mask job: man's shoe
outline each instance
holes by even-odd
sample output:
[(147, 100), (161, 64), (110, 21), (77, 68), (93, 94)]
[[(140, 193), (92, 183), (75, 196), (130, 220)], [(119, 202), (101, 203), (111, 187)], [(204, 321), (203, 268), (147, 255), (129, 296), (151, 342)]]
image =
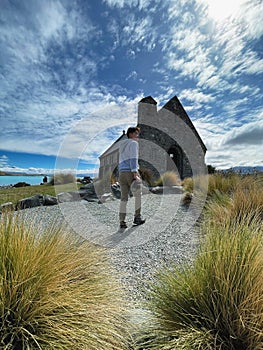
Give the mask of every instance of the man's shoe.
[(135, 225), (140, 225), (144, 224), (146, 220), (141, 218), (142, 217), (135, 217), (133, 223)]
[(126, 222), (122, 221), (121, 223), (120, 221), (120, 228), (123, 229), (127, 228), (127, 226)]

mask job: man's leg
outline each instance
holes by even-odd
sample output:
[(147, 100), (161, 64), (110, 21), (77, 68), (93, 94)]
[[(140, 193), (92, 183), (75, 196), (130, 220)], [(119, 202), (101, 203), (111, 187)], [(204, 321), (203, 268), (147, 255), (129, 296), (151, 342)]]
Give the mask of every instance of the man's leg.
[(138, 191), (134, 194), (135, 200), (135, 217), (140, 217), (141, 215), (141, 191), (142, 190)]
[(125, 222), (127, 207), (128, 198), (129, 194), (129, 190), (130, 188), (128, 184), (127, 177), (128, 173), (120, 173), (119, 180), (121, 192), (121, 199), (119, 213), (119, 217), (120, 223), (125, 223)]
[(125, 222), (126, 215), (127, 201), (123, 199), (122, 198), (120, 204), (119, 217), (119, 221), (121, 222)]
[(138, 181), (134, 181), (132, 184), (132, 189), (135, 199), (135, 211), (134, 220), (134, 224), (139, 225), (145, 223), (145, 219), (144, 221), (141, 217), (141, 205), (142, 187), (142, 183)]

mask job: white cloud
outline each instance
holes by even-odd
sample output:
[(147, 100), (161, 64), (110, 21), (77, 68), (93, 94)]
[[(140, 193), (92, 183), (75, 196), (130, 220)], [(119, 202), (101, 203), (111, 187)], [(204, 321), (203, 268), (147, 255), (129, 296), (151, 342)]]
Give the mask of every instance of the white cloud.
[(220, 22), (225, 20), (230, 17), (234, 17), (238, 16), (238, 13), (240, 9), (246, 0), (231, 0), (227, 5), (227, 6), (222, 5), (222, 1), (218, 0), (209, 1), (207, 0), (199, 0), (203, 3), (206, 3), (207, 5), (208, 16), (209, 16), (215, 20)]
[(136, 71), (132, 71), (126, 78), (126, 80), (133, 79), (133, 80), (137, 79), (138, 75)]
[(225, 38), (223, 35), (219, 40), (222, 47), (222, 66), (220, 70), (221, 75), (223, 75), (228, 79), (241, 73), (253, 74), (257, 73), (258, 74), (263, 72), (263, 60), (259, 59), (253, 51), (249, 49), (246, 49), (246, 44), (244, 40), (244, 36), (237, 32), (236, 27), (231, 29), (226, 33)]
[[(124, 7), (125, 3), (127, 3), (127, 1), (125, 0), (104, 0), (104, 2), (108, 4), (108, 5), (112, 7), (116, 6), (121, 8)], [(131, 0), (130, 4), (131, 3), (132, 5), (133, 1)]]
[(245, 34), (248, 39), (259, 39), (263, 34), (263, 25), (262, 27), (263, 19), (263, 4), (261, 0), (249, 0), (251, 1), (246, 1), (245, 3), (240, 10), (239, 15), (240, 15), (239, 20), (242, 26), (245, 30)]
[(211, 102), (215, 100), (215, 97), (208, 93), (209, 94), (206, 94), (200, 90), (198, 89), (186, 89), (181, 91), (179, 98), (185, 98), (189, 101), (191, 101), (199, 103), (206, 103)]
[(195, 50), (199, 50), (200, 46), (202, 46), (206, 39), (205, 34), (204, 36), (198, 28), (188, 28), (184, 26), (180, 25), (179, 27), (175, 25), (172, 29), (171, 32), (171, 46), (177, 48), (175, 49), (181, 50), (185, 52), (191, 57), (195, 56)]
[(36, 16), (36, 21), (39, 27), (38, 27), (42, 37), (48, 40), (52, 38), (58, 39), (60, 35), (59, 34), (63, 27), (67, 22), (67, 14), (64, 7), (58, 2), (53, 2), (48, 1), (40, 3), (40, 7), (39, 11)]
[(206, 158), (206, 163), (214, 166), (218, 169), (225, 169), (230, 168), (234, 166), (250, 166), (254, 167), (262, 164), (262, 159), (258, 155), (263, 153), (263, 147), (256, 146), (251, 146), (248, 148), (238, 146), (226, 147), (218, 147), (213, 150), (208, 150)]
[(149, 15), (142, 18), (136, 18), (134, 14), (130, 14), (126, 20), (127, 24), (122, 28), (122, 38), (123, 44), (128, 46), (131, 45), (141, 45), (150, 51), (155, 47), (156, 37), (155, 29), (152, 25), (152, 19)]
[(263, 73), (263, 59), (259, 59), (252, 57), (251, 56), (251, 60), (248, 60), (244, 66), (245, 70), (248, 74), (259, 74)]
[(205, 85), (209, 79), (211, 79), (217, 74), (217, 70), (210, 57), (212, 50), (207, 46), (210, 45), (209, 40), (195, 23), (192, 23), (190, 27), (186, 28), (182, 25), (175, 25), (171, 30), (172, 41), (167, 53), (167, 63), (170, 68), (179, 72), (180, 76), (193, 78), (197, 81), (199, 86)]
[(251, 97), (260, 94), (260, 88), (258, 87), (247, 85), (240, 85), (239, 83), (235, 83), (235, 81), (232, 85), (232, 91), (241, 94), (246, 94), (244, 95), (249, 96)]
[[(107, 6), (116, 7), (122, 8), (126, 6), (131, 7), (138, 6), (139, 10), (146, 8), (150, 5), (153, 5), (154, 0), (102, 0), (109, 5)], [(156, 2), (158, 2), (157, 0)]]
[(242, 146), (259, 145), (263, 150), (263, 121), (261, 117), (261, 120), (260, 120), (256, 122), (248, 123), (236, 128), (234, 128), (229, 132), (228, 132), (222, 140), (222, 145), (227, 146)]

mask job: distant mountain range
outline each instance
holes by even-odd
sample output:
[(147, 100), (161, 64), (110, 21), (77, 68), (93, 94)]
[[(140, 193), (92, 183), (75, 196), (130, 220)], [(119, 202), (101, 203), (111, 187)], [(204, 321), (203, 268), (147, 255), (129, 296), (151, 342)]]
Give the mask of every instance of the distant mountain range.
[(227, 169), (222, 170), (225, 172), (232, 171), (238, 172), (244, 174), (248, 174), (256, 172), (263, 172), (263, 166), (254, 166), (256, 167), (250, 166), (237, 166)]

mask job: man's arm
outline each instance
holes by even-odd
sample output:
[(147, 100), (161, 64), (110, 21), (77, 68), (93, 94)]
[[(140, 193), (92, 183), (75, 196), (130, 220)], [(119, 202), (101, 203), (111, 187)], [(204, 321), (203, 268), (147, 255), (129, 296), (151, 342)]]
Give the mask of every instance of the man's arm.
[(130, 162), (131, 170), (133, 174), (134, 179), (140, 179), (138, 171), (139, 167), (138, 160), (138, 143), (136, 141), (131, 144), (130, 153)]

